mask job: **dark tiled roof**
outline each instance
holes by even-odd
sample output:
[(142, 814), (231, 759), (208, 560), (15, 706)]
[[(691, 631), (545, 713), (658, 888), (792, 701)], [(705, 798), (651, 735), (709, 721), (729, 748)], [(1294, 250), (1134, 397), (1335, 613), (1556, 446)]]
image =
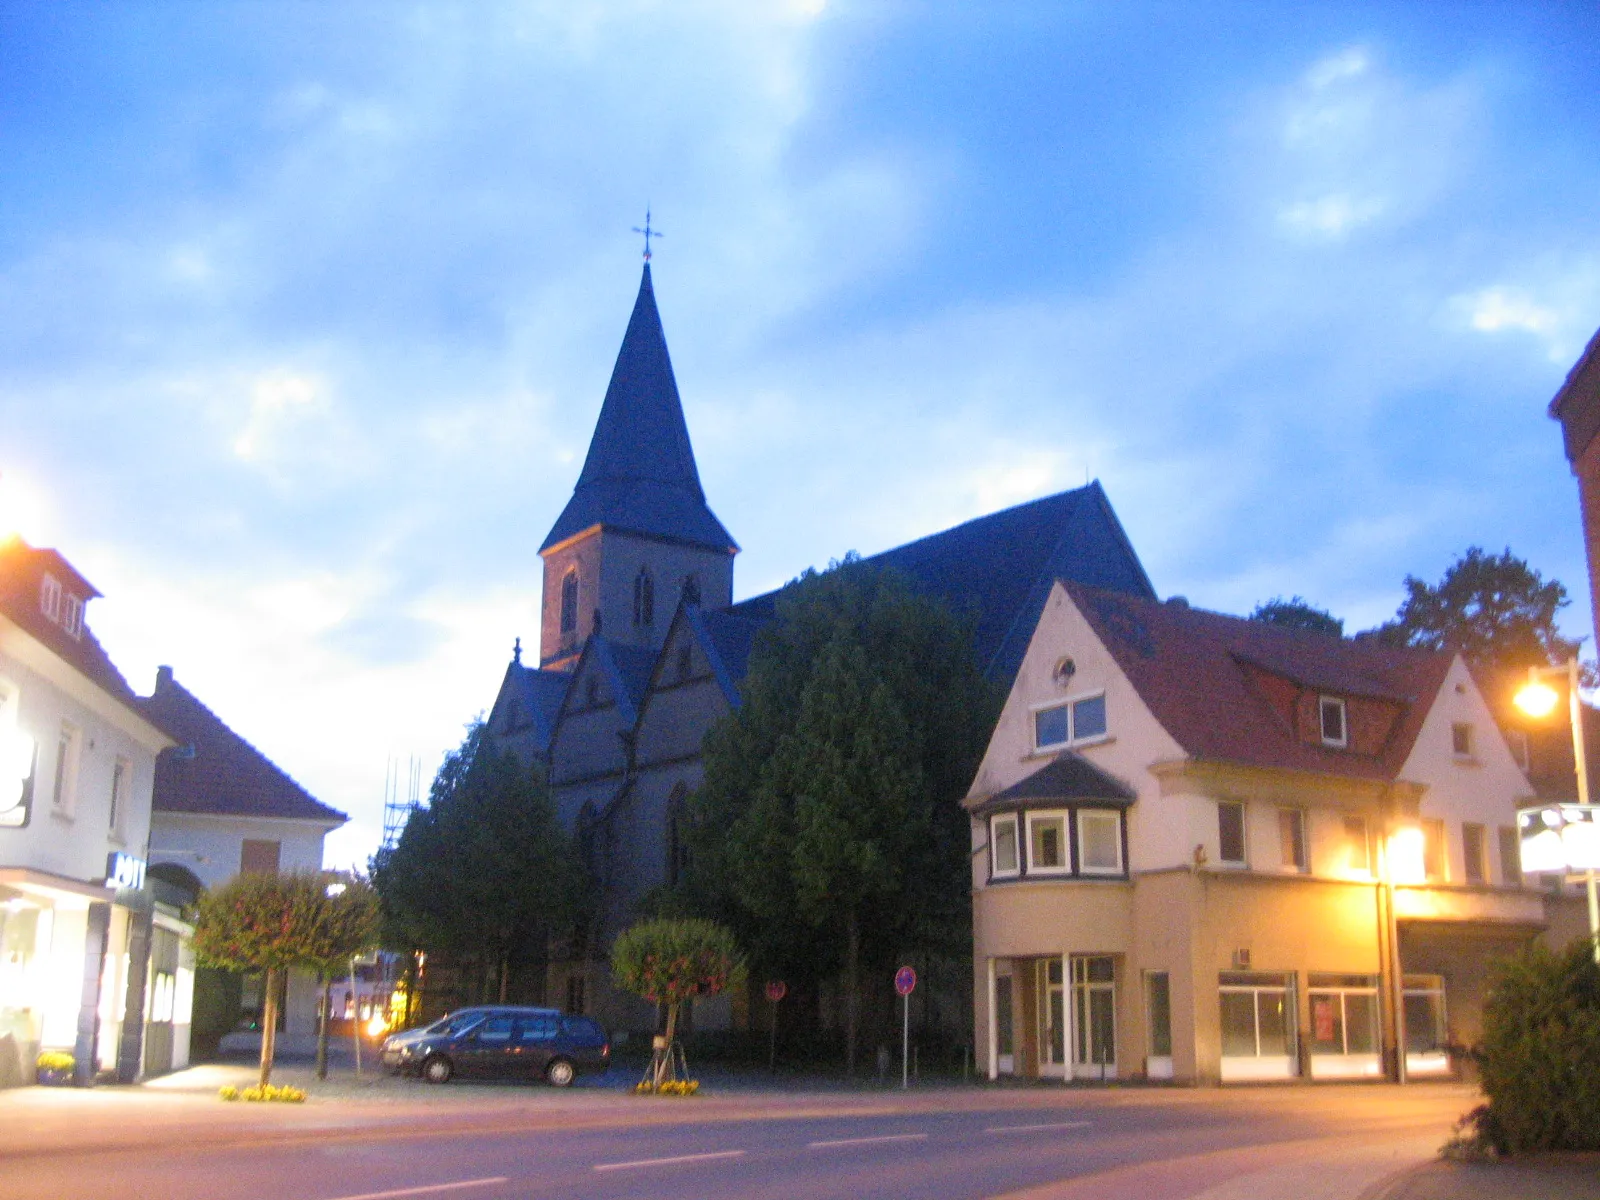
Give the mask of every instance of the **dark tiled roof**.
[(631, 728), (636, 722), (658, 654), (657, 650), (615, 642), (601, 635), (595, 635), (590, 638), (591, 647), (612, 684), (615, 697), (627, 727)]
[[(976, 650), (987, 677), (1007, 686), (1014, 678), (1055, 579), (1062, 578), (1154, 600), (1155, 592), (1098, 482), (991, 514), (876, 555), (865, 561), (896, 568), (926, 593), (946, 601), (957, 614), (972, 617)], [(728, 611), (759, 624), (773, 618), (777, 591), (745, 600)]]
[[(1449, 653), (1396, 648), (1285, 629), (1259, 622), (1092, 588), (1064, 580), (1065, 588), (1156, 719), (1192, 758), (1273, 768), (1390, 780), (1397, 778), (1454, 657)], [(1344, 696), (1385, 698), (1399, 709), (1398, 718), (1378, 753), (1362, 754), (1302, 741), (1247, 674), (1250, 663), (1271, 665), (1272, 674), (1316, 690)]]
[(160, 668), (154, 694), (138, 702), (146, 717), (181, 745), (193, 747), (193, 757), (169, 750), (158, 757), (152, 809), (165, 812), (308, 820), (337, 825), (347, 821), (347, 815), (319, 802), (174, 680), (169, 667)]
[(637, 298), (575, 491), (542, 545), (541, 552), (595, 525), (666, 540), (735, 552), (737, 545), (706, 504), (646, 264)]
[(1566, 455), (1570, 461), (1576, 463), (1600, 429), (1600, 331), (1596, 331), (1548, 407), (1548, 415), (1562, 423)]
[[(541, 753), (547, 753), (564, 697), (572, 676), (567, 672), (525, 667), (518, 658), (509, 664), (490, 724), (502, 733), (529, 733)], [(500, 711), (502, 701), (517, 705), (514, 714), (505, 714)]]
[(101, 594), (62, 556), (53, 549), (35, 548), (16, 536), (0, 540), (0, 609), (6, 616), (96, 685), (134, 711), (139, 712), (137, 697), (85, 623), (76, 639), (44, 615), (39, 605), (42, 577), (47, 571), (84, 605)]
[(1137, 799), (1137, 792), (1126, 783), (1073, 752), (1067, 750), (1039, 770), (987, 799), (973, 810), (976, 815), (1018, 808), (1040, 801), (1091, 802), (1126, 808)]

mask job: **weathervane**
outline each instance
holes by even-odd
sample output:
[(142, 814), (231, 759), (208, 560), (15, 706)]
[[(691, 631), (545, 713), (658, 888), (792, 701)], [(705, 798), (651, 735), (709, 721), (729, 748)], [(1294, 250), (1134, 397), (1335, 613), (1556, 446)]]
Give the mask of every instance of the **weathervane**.
[(664, 236), (661, 232), (652, 230), (651, 225), (651, 213), (647, 205), (646, 223), (643, 227), (633, 227), (633, 232), (641, 234), (645, 238), (643, 257), (646, 264), (651, 260), (650, 239)]

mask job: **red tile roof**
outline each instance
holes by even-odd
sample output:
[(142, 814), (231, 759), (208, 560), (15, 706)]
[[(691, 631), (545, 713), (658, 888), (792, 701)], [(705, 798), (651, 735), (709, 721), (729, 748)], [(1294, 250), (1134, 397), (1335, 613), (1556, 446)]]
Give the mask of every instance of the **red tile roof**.
[[(1062, 581), (1065, 588), (1156, 719), (1192, 758), (1280, 769), (1388, 780), (1397, 778), (1454, 658), (1450, 653), (1395, 648), (1293, 630), (1192, 608), (1180, 602), (1157, 602)], [(1331, 748), (1296, 732), (1293, 711), (1286, 711), (1284, 696), (1317, 694), (1373, 702), (1390, 714), (1386, 730), (1367, 750)]]
[(321, 803), (238, 734), (173, 679), (170, 668), (161, 667), (153, 695), (139, 702), (147, 718), (174, 738), (181, 746), (193, 747), (192, 757), (178, 751), (166, 751), (157, 760), (153, 805), (155, 811), (308, 820), (338, 825), (348, 820), (347, 815)]

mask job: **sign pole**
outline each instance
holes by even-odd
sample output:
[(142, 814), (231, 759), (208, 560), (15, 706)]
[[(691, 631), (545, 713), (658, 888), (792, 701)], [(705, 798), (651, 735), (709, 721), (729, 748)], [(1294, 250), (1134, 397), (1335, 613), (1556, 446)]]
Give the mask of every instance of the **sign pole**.
[(775, 1074), (776, 1034), (780, 1003), (786, 994), (786, 983), (781, 980), (771, 980), (765, 984), (765, 994), (772, 1007), (769, 1046), (769, 1073)]
[(896, 973), (894, 980), (895, 989), (902, 998), (903, 1004), (902, 1071), (902, 1089), (909, 1087), (909, 996), (915, 988), (917, 980), (915, 970), (908, 965), (900, 968)]

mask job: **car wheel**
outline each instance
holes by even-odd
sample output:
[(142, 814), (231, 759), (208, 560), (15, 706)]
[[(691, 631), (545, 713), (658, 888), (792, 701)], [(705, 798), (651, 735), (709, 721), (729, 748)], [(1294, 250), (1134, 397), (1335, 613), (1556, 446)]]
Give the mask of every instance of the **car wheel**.
[(576, 1071), (573, 1064), (565, 1059), (556, 1059), (550, 1063), (546, 1070), (546, 1079), (551, 1086), (562, 1088), (570, 1086), (576, 1077)]
[(442, 1084), (447, 1083), (453, 1076), (453, 1065), (448, 1058), (436, 1055), (427, 1059), (422, 1068), (422, 1075), (429, 1083)]

